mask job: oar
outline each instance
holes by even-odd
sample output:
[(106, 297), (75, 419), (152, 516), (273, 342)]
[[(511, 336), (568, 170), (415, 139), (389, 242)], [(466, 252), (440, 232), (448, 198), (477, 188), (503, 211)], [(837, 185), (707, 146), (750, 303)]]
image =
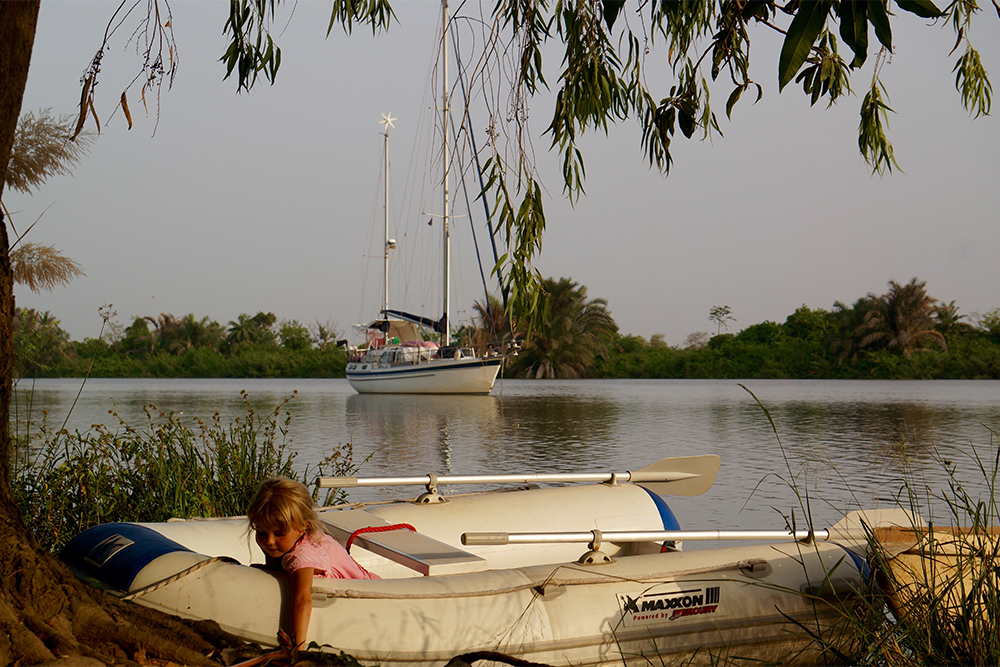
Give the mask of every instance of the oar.
[(549, 543), (590, 543), (596, 539), (617, 544), (632, 542), (643, 542), (735, 540), (746, 541), (758, 540), (775, 541), (787, 540), (804, 541), (811, 539), (825, 541), (830, 539), (830, 531), (826, 529), (810, 531), (804, 530), (793, 531), (784, 530), (714, 530), (692, 531), (675, 530), (661, 531), (587, 531), (512, 533), (496, 532), (479, 532), (463, 533), (461, 538), (462, 544), (475, 546), (488, 545), (538, 544)]
[(464, 533), (461, 538), (463, 545), (493, 545), (559, 543), (585, 543), (605, 541), (614, 543), (684, 541), (753, 541), (758, 540), (777, 541), (788, 540), (803, 541), (814, 540), (818, 541), (841, 540), (848, 542), (864, 542), (876, 529), (892, 527), (918, 527), (924, 525), (920, 517), (899, 509), (885, 510), (864, 510), (851, 512), (829, 529), (773, 530), (695, 530), (637, 531), (584, 531), (508, 533), (502, 532), (474, 532)]
[(548, 473), (534, 474), (419, 476), (409, 477), (318, 477), (315, 482), (318, 488), (347, 488), (373, 486), (390, 486), (405, 485), (434, 487), (441, 485), (474, 484), (578, 483), (582, 482), (599, 483), (631, 482), (638, 484), (658, 494), (685, 495), (700, 495), (709, 489), (713, 484), (721, 463), (720, 457), (713, 455), (666, 458), (633, 472), (615, 473)]

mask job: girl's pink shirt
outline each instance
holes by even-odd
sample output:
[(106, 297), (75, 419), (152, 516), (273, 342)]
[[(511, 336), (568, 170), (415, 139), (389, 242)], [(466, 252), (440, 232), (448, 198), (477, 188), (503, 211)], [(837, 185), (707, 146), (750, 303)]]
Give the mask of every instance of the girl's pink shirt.
[(326, 578), (365, 579), (378, 579), (379, 577), (369, 572), (359, 565), (337, 541), (327, 534), (323, 533), (318, 540), (314, 535), (305, 534), (282, 558), (282, 568), (287, 574), (303, 568), (313, 568), (315, 576)]

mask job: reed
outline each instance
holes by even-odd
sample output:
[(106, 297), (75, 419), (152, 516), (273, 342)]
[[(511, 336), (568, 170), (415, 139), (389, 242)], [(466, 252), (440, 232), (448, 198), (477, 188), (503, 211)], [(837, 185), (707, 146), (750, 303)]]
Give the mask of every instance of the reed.
[[(912, 525), (892, 528), (865, 529), (867, 562), (871, 569), (865, 588), (854, 595), (816, 598), (816, 605), (833, 607), (841, 619), (824, 633), (818, 624), (797, 623), (800, 631), (811, 638), (830, 663), (882, 667), (937, 665), (1000, 665), (1000, 507), (995, 489), (1000, 466), (1000, 434), (988, 427), (990, 458), (983, 458), (977, 446), (971, 445), (972, 479), (962, 479), (957, 464), (933, 448), (933, 460), (945, 473), (945, 488), (932, 488), (915, 469), (907, 467), (894, 498), (894, 505), (912, 518)], [(811, 500), (789, 464), (788, 477), (775, 473), (792, 488), (807, 527), (813, 527)], [(789, 460), (769, 412), (745, 386), (767, 418), (788, 464)], [(911, 443), (899, 442), (895, 450), (908, 451)], [(836, 572), (829, 572), (826, 579), (831, 580)], [(850, 480), (840, 479), (848, 489)], [(796, 523), (793, 511), (790, 528)]]
[[(300, 468), (295, 464), (296, 453), (290, 449), (289, 425), (292, 416), (286, 407), (294, 394), (268, 412), (257, 411), (244, 390), (244, 414), (227, 422), (217, 413), (208, 420), (195, 420), (193, 428), (183, 424), (178, 414), (161, 412), (153, 405), (144, 406), (145, 422), (140, 427), (129, 424), (112, 411), (119, 424), (113, 429), (100, 425), (85, 433), (49, 429), (44, 416), (35, 433), (19, 433), (22, 444), (26, 440), (31, 444), (19, 447), (12, 463), (12, 487), (26, 523), (40, 546), (56, 554), (73, 536), (92, 526), (109, 522), (159, 522), (177, 518), (243, 515), (260, 481), (277, 475), (295, 478), (308, 485), (318, 475), (348, 476), (356, 473), (352, 443), (338, 444), (319, 465)], [(313, 497), (320, 506), (344, 501), (345, 492), (334, 488), (321, 497), (318, 488)]]
[(920, 482), (914, 475), (908, 475), (896, 502), (916, 516), (925, 515), (926, 524), (874, 532), (868, 537), (873, 571), (872, 594), (866, 598), (866, 605), (854, 616), (861, 649), (853, 658), (856, 663), (892, 667), (899, 665), (1000, 665), (1000, 520), (995, 485), (1000, 465), (1000, 436), (989, 428), (991, 459), (984, 459), (974, 446), (971, 453), (978, 479), (961, 480), (955, 464), (935, 451), (935, 459), (947, 474), (946, 488), (935, 490)]

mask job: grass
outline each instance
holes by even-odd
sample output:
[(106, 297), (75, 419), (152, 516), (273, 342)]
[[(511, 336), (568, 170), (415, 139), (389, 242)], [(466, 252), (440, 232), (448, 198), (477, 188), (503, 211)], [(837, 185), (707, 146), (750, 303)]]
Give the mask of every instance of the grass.
[[(141, 426), (130, 425), (113, 412), (119, 423), (114, 429), (99, 425), (84, 433), (49, 429), (45, 416), (33, 432), (30, 424), (17, 434), (20, 442), (12, 467), (12, 486), (25, 520), (40, 546), (56, 554), (74, 536), (92, 526), (109, 522), (160, 522), (175, 518), (243, 515), (259, 483), (272, 475), (295, 478), (308, 485), (318, 475), (352, 476), (356, 471), (351, 443), (338, 445), (319, 465), (298, 470), (288, 434), (291, 415), (285, 408), (294, 394), (268, 412), (258, 412), (244, 390), (245, 413), (225, 424), (218, 413), (207, 421), (197, 420), (193, 429), (182, 423), (178, 414), (161, 412), (152, 404), (144, 408), (146, 419)], [(313, 495), (318, 504), (328, 505), (343, 501), (344, 491), (333, 489), (320, 498), (318, 488)]]
[(982, 479), (972, 483), (959, 478), (955, 464), (936, 453), (935, 458), (947, 474), (947, 487), (938, 491), (920, 484), (912, 476), (907, 479), (896, 502), (915, 513), (935, 506), (943, 515), (940, 522), (931, 514), (925, 526), (918, 525), (895, 531), (876, 531), (868, 538), (876, 577), (874, 589), (856, 627), (865, 651), (857, 657), (857, 663), (891, 667), (902, 665), (1000, 665), (1000, 514), (994, 488), (1000, 466), (1000, 436), (989, 428), (991, 459), (983, 459), (975, 447), (970, 454)]
[[(934, 450), (934, 461), (945, 473), (945, 488), (933, 489), (912, 470), (903, 476), (894, 504), (914, 519), (910, 527), (866, 529), (867, 560), (873, 571), (860, 595), (825, 600), (842, 616), (832, 636), (800, 623), (800, 630), (809, 635), (834, 663), (878, 667), (903, 667), (931, 665), (1000, 665), (1000, 507), (995, 489), (1000, 467), (1000, 434), (988, 427), (990, 458), (983, 458), (973, 445), (970, 454), (977, 479), (962, 480), (956, 463)], [(810, 497), (802, 492), (790, 466), (786, 482), (792, 488), (808, 527), (813, 527)], [(769, 412), (751, 391), (744, 386), (765, 414), (777, 438), (779, 434)], [(904, 452), (911, 448), (904, 441), (897, 449)], [(778, 439), (786, 464), (789, 459)], [(790, 528), (796, 527), (793, 513)]]

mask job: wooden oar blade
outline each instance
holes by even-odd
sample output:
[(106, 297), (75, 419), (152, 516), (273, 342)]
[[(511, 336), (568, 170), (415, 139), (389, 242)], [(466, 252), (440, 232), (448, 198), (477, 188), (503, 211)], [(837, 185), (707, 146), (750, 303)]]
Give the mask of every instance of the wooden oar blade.
[(664, 458), (635, 472), (630, 471), (630, 481), (660, 495), (671, 495), (692, 496), (704, 494), (713, 485), (721, 464), (721, 458), (716, 455), (701, 455), (696, 456)]

